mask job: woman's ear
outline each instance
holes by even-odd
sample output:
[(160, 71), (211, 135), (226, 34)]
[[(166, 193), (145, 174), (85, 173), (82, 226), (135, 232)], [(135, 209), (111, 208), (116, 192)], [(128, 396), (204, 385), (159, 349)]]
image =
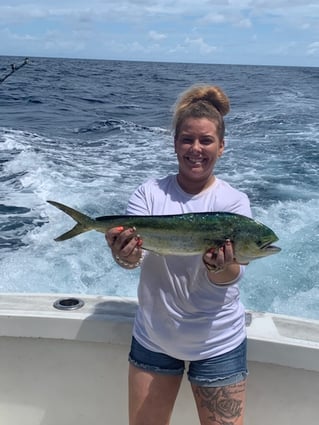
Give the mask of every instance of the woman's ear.
[(225, 146), (225, 142), (223, 138), (220, 142), (219, 148), (218, 157), (221, 157), (224, 151)]

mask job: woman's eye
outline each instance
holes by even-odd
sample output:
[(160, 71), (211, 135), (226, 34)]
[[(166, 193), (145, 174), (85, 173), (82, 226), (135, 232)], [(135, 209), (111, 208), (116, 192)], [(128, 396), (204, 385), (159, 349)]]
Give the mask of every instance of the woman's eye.
[[(180, 140), (181, 143), (184, 144), (192, 144), (194, 143), (196, 139), (194, 139), (191, 137), (182, 137)], [(204, 139), (200, 139), (200, 144), (206, 146), (211, 144), (214, 143), (214, 139), (210, 138), (202, 138)]]
[(183, 138), (182, 141), (182, 143), (186, 144), (190, 144), (194, 142), (193, 141), (191, 138)]
[(209, 145), (214, 142), (213, 141), (212, 139), (203, 139), (202, 141), (201, 139), (201, 144), (205, 145)]

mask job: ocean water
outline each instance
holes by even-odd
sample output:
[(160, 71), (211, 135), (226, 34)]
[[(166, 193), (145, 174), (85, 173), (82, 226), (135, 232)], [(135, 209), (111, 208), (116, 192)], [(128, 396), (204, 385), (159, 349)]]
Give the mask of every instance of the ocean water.
[[(279, 236), (280, 254), (251, 263), (241, 284), (242, 300), (248, 309), (319, 319), (319, 196), (318, 192), (319, 160), (319, 68), (184, 64), (31, 58), (30, 63), (10, 76), (0, 87), (0, 292), (43, 292), (135, 296), (139, 272), (123, 270), (114, 264), (101, 233), (90, 232), (62, 243), (56, 243), (53, 239), (74, 225), (71, 219), (47, 203), (48, 199), (59, 201), (93, 216), (123, 213), (129, 196), (138, 184), (152, 176), (163, 176), (177, 171), (171, 133), (171, 109), (177, 95), (194, 83), (211, 83), (221, 86), (229, 96), (232, 109), (226, 120), (226, 150), (216, 169), (217, 175), (249, 195), (255, 218), (270, 226)], [(8, 72), (11, 63), (20, 64), (24, 58), (0, 57), (0, 79)]]

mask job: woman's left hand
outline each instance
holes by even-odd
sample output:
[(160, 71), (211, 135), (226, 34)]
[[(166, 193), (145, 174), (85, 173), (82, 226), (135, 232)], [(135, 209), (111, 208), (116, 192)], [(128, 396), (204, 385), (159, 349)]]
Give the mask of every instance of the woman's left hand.
[(224, 271), (228, 265), (235, 264), (236, 262), (234, 257), (234, 253), (233, 248), (231, 241), (227, 239), (222, 247), (218, 249), (212, 248), (207, 251), (203, 256), (203, 261), (207, 269), (212, 272), (218, 273)]
[(230, 240), (226, 240), (224, 245), (220, 249), (216, 249), (210, 248), (203, 256), (203, 261), (206, 267), (209, 280), (213, 283), (218, 285), (222, 285), (234, 283), (240, 274), (240, 265), (236, 261), (232, 244)]

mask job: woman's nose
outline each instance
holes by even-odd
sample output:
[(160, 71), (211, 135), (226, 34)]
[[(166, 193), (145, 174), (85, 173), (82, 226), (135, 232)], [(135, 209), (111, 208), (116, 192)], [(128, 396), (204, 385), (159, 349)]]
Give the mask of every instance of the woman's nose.
[(197, 152), (201, 151), (201, 145), (199, 140), (194, 140), (192, 144), (191, 149), (193, 152)]

